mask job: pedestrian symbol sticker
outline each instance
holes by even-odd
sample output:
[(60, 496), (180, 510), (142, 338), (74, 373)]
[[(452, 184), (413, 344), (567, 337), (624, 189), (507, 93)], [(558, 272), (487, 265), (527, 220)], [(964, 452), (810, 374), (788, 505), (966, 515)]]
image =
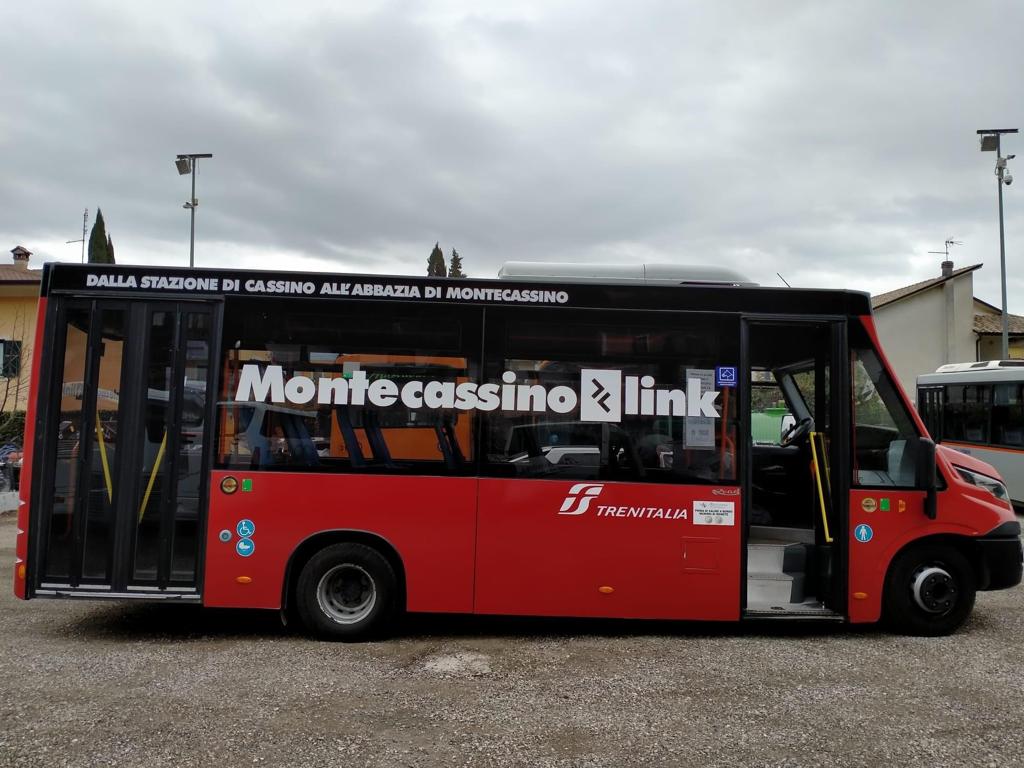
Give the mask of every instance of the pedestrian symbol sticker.
[(243, 538), (236, 543), (236, 550), (237, 554), (243, 557), (248, 557), (252, 555), (254, 551), (254, 543), (251, 539)]
[(236, 530), (237, 535), (242, 538), (249, 538), (254, 534), (255, 530), (254, 523), (248, 519), (242, 519), (237, 523)]
[(862, 543), (868, 543), (873, 537), (873, 531), (870, 525), (864, 524), (860, 524), (855, 529), (854, 535), (857, 540)]

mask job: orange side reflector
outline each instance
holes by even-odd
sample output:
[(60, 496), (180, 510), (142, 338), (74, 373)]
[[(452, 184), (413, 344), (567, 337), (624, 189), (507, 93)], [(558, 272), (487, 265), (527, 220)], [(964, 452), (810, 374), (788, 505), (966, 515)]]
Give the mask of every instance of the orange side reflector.
[(17, 577), (22, 580), (25, 579), (26, 573), (26, 568), (25, 564), (20, 564), (17, 569)]
[(611, 594), (614, 592), (614, 588), (610, 586), (602, 586), (598, 588), (599, 592), (603, 594)]
[(864, 592), (854, 592), (853, 595), (854, 599), (863, 600), (868, 598), (868, 594)]
[(252, 578), (248, 576), (236, 576), (236, 582), (242, 584), (249, 584), (252, 582)]

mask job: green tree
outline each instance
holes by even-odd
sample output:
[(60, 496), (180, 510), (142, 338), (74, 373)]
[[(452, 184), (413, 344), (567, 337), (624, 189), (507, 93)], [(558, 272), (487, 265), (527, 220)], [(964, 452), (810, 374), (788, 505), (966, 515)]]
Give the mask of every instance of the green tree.
[(427, 275), (434, 277), (446, 277), (447, 271), (443, 253), (437, 241), (428, 259), (427, 270)]
[(105, 224), (101, 210), (97, 209), (97, 215), (90, 236), (88, 246), (88, 263), (108, 264), (114, 263), (112, 246), (112, 242), (106, 235)]
[(463, 272), (462, 265), (462, 259), (458, 252), (453, 248), (450, 261), (450, 265), (446, 276), (456, 278), (463, 278), (467, 275)]

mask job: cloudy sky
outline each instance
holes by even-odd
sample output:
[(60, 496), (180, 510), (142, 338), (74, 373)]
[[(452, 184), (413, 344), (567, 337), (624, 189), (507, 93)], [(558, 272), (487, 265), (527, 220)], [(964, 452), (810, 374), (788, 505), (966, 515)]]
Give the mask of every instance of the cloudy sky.
[[(120, 263), (179, 264), (188, 262), (188, 178), (176, 175), (175, 153), (213, 152), (198, 174), (197, 265), (422, 274), (433, 242), (458, 249), (470, 276), (491, 277), (505, 260), (702, 263), (732, 266), (764, 284), (779, 285), (778, 271), (793, 285), (884, 291), (938, 274), (944, 239), (964, 241), (950, 253), (957, 265), (985, 262), (974, 280), (978, 297), (999, 304), (998, 229), (994, 156), (978, 152), (978, 128), (1024, 127), (1024, 4), (1017, 2), (603, 2), (458, 2), (233, 2), (164, 4), (44, 1), (0, 5), (0, 41), (5, 52), (0, 77), (0, 244), (23, 244), (41, 260), (78, 260), (82, 210), (102, 208)], [(1024, 314), (1024, 152), (1020, 184), (1005, 189), (1010, 310)], [(1024, 151), (1024, 139), (1009, 138), (1006, 152)]]

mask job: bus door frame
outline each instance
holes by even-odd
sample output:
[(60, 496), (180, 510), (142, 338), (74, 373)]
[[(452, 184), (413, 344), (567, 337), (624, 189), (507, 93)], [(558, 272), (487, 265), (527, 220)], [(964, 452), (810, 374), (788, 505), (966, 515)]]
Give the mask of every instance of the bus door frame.
[[(178, 330), (190, 306), (203, 306), (210, 314), (207, 394), (204, 417), (204, 441), (199, 490), (195, 582), (194, 590), (135, 586), (129, 588), (132, 549), (134, 545), (133, 516), (122, 513), (127, 504), (123, 491), (116, 496), (110, 534), (108, 579), (102, 584), (81, 583), (81, 553), (77, 543), (72, 555), (69, 589), (60, 588), (58, 592), (98, 593), (122, 597), (171, 597), (196, 599), (202, 595), (205, 564), (205, 531), (210, 490), (209, 477), (217, 441), (216, 407), (220, 384), (220, 350), (223, 325), (224, 299), (218, 296), (173, 295), (147, 296), (123, 294), (67, 292), (50, 294), (47, 304), (45, 338), (50, 340), (50, 349), (41, 362), (39, 381), (33, 383), (37, 399), (37, 422), (52, 424), (60, 408), (69, 305), (89, 305), (90, 322), (84, 380), (95, 382), (95, 356), (92, 320), (99, 311), (119, 308), (125, 311), (125, 348), (120, 371), (120, 397), (118, 433), (137, 436), (144, 423), (145, 394), (143, 366), (148, 360), (150, 319), (153, 311), (173, 311)], [(53, 488), (56, 466), (57, 434), (36, 429), (33, 450), (33, 467), (31, 492), (29, 558), (26, 579), (27, 597), (53, 593), (49, 587), (41, 587), (52, 516)], [(118, 460), (113, 479), (115, 489), (134, 488), (140, 478), (131, 476), (129, 462)], [(85, 394), (83, 413), (95, 411), (96, 389)], [(184, 349), (180, 342), (174, 351), (175, 371), (184, 369)], [(179, 423), (183, 399), (180, 394), (175, 399), (174, 423)], [(74, 526), (84, 525), (84, 516), (75, 511)], [(168, 477), (174, 461), (168, 458)], [(95, 415), (89, 415), (90, 422), (95, 426)]]
[(752, 499), (752, 466), (750, 325), (828, 326), (830, 333), (830, 354), (833, 367), (830, 382), (832, 443), (831, 448), (831, 494), (836, 530), (831, 531), (834, 547), (833, 576), (827, 606), (835, 613), (844, 617), (848, 616), (849, 551), (849, 504), (852, 475), (852, 447), (853, 443), (850, 383), (851, 368), (848, 340), (848, 317), (840, 315), (743, 314), (740, 319), (740, 434), (739, 447), (742, 519), (743, 523), (740, 539), (741, 553), (740, 604), (742, 617), (747, 604), (748, 541)]

